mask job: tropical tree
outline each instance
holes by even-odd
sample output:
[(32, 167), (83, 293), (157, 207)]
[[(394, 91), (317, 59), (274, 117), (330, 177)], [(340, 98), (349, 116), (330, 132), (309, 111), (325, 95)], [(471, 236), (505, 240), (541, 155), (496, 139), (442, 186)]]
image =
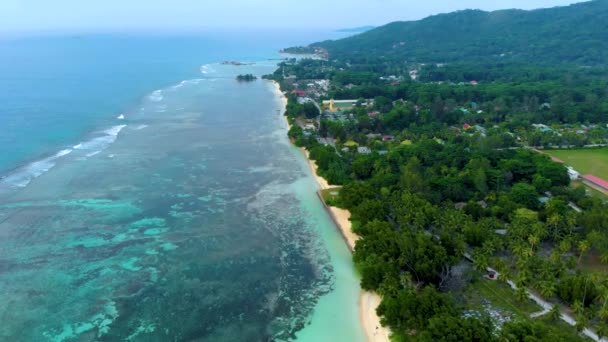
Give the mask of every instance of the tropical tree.
[(598, 336), (600, 339), (604, 337), (608, 336), (608, 324), (605, 322), (600, 322), (596, 327), (596, 332)]
[(577, 315), (582, 315), (584, 311), (584, 307), (582, 302), (579, 300), (575, 300), (572, 306), (572, 311)]
[(570, 239), (568, 238), (561, 240), (559, 244), (559, 250), (562, 254), (570, 251), (572, 247), (572, 243)]
[(586, 327), (588, 323), (588, 319), (585, 315), (581, 314), (576, 317), (576, 326), (575, 324), (576, 329), (578, 332), (582, 332)]
[(489, 258), (487, 254), (481, 249), (477, 249), (473, 254), (473, 260), (474, 268), (479, 271), (486, 271), (489, 265)]
[(528, 294), (526, 289), (522, 286), (521, 286), (517, 288), (515, 292), (516, 299), (521, 302), (524, 302), (528, 300)]
[(549, 313), (549, 316), (552, 321), (557, 321), (561, 319), (561, 309), (559, 305), (558, 304), (554, 304), (556, 305), (553, 305)]
[(548, 299), (554, 296), (557, 290), (556, 287), (555, 283), (552, 281), (544, 281), (540, 283), (540, 293), (544, 298)]
[(579, 241), (577, 246), (580, 254), (577, 262), (577, 265), (580, 264), (581, 259), (584, 254), (588, 252), (590, 248), (590, 244), (588, 240), (582, 240), (580, 241)]
[(531, 250), (535, 250), (537, 246), (540, 242), (540, 239), (538, 235), (534, 234), (533, 234), (528, 237), (528, 241), (530, 244), (530, 246)]

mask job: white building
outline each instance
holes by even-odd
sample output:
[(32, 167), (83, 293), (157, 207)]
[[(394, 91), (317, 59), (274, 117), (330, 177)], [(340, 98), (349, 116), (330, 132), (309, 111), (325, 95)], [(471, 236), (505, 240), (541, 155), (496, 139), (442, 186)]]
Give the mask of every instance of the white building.
[(576, 171), (576, 170), (571, 167), (568, 167), (567, 170), (571, 180), (576, 180), (580, 178), (580, 173)]

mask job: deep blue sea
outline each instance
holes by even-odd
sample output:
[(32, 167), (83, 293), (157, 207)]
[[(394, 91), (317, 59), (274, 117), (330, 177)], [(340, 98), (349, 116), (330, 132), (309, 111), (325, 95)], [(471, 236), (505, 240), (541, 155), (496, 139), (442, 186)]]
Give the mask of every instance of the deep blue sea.
[[(343, 35), (329, 32), (213, 32), (184, 35), (121, 34), (0, 38), (0, 290), (0, 341), (264, 341), (283, 340), (326, 341), (361, 341), (363, 337), (358, 321), (357, 303), (360, 287), (348, 250), (316, 196), (317, 187), (299, 150), (288, 144), (282, 111), (285, 107), (273, 84), (263, 80), (243, 84), (234, 80), (237, 74), (252, 73), (258, 76), (275, 71), (279, 49)], [(222, 65), (226, 59), (254, 63), (246, 66)]]

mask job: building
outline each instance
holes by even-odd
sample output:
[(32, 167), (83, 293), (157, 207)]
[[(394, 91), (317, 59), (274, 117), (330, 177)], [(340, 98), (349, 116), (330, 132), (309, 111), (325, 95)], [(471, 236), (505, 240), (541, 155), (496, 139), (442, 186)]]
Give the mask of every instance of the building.
[(571, 180), (574, 180), (572, 181), (579, 179), (580, 175), (580, 173), (576, 171), (576, 170), (571, 167), (568, 167), (567, 170)]
[(304, 97), (306, 96), (306, 92), (303, 90), (297, 90), (299, 89), (293, 91), (293, 93), (298, 97)]
[(312, 130), (316, 130), (316, 127), (314, 123), (307, 123), (302, 127), (305, 129)]
[(608, 193), (608, 181), (607, 181), (596, 176), (592, 175), (588, 174), (590, 175), (586, 175), (582, 176), (583, 182), (584, 183), (589, 186), (599, 191), (604, 193)]
[(358, 147), (357, 150), (358, 153), (361, 154), (370, 154), (372, 153), (371, 149), (370, 149), (367, 147)]

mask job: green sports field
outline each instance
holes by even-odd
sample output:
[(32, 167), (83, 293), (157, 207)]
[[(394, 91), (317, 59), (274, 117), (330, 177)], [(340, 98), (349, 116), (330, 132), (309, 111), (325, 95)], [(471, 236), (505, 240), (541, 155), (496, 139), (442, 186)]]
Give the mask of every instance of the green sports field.
[(545, 152), (550, 155), (558, 158), (564, 161), (568, 166), (572, 166), (576, 170), (582, 174), (591, 174), (604, 179), (608, 179), (608, 148), (602, 148), (598, 149), (579, 149), (557, 150), (546, 150)]

